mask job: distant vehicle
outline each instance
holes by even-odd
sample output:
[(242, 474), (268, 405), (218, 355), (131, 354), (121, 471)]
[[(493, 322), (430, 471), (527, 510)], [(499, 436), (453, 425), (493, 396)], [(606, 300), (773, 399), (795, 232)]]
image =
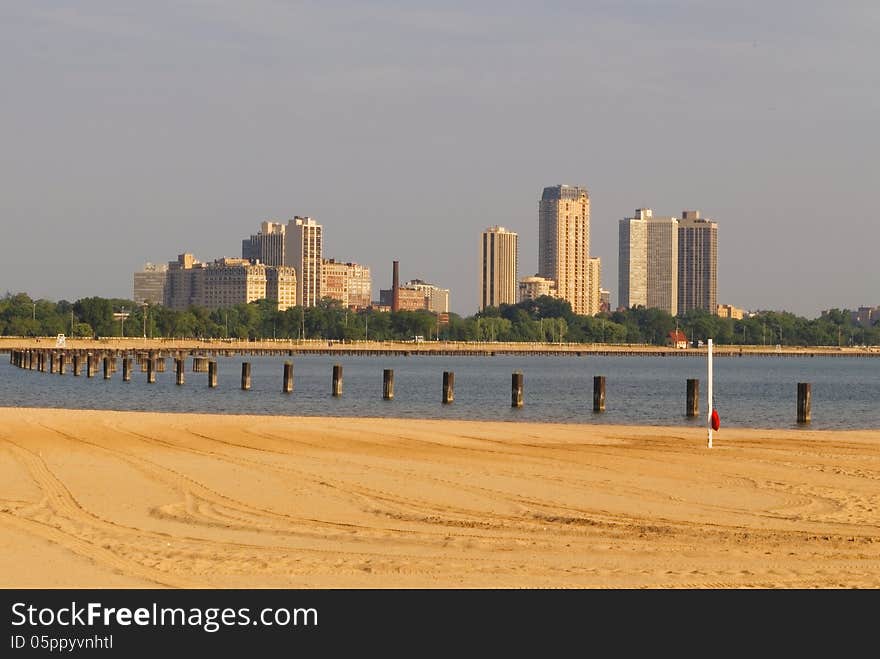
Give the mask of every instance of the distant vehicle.
[(415, 335), (413, 341), (416, 343), (423, 343), (425, 339), (424, 340), (424, 336), (420, 335)]
[(64, 334), (58, 334), (56, 338), (56, 347), (61, 348), (65, 347), (66, 345), (66, 338)]

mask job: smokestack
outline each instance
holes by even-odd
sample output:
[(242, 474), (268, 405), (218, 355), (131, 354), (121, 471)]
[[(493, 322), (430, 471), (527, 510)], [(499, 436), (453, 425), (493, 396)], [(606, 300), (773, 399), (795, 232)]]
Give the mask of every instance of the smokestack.
[(393, 264), (392, 293), (392, 311), (395, 312), (399, 311), (399, 261), (395, 260), (394, 259)]

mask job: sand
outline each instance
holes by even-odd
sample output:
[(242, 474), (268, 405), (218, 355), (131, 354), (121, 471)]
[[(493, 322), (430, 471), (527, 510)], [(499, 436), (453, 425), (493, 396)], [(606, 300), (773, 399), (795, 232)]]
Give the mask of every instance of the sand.
[(234, 587), (335, 588), (437, 587), (706, 588), (767, 587), (796, 588), (880, 587), (880, 431), (741, 430), (721, 428), (710, 451), (700, 429), (556, 424), (202, 415), (0, 408), (0, 584), (5, 587)]

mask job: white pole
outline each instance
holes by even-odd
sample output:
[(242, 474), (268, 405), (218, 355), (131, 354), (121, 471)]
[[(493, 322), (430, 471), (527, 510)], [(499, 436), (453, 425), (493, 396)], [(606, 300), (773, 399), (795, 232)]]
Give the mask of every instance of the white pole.
[(713, 339), (708, 339), (707, 361), (708, 363), (708, 389), (707, 393), (708, 411), (708, 448), (712, 448), (713, 444), (712, 416), (713, 408)]

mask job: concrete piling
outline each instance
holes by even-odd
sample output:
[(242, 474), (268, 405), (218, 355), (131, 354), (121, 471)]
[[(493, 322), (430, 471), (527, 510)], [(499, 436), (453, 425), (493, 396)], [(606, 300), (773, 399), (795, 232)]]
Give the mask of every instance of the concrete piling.
[(343, 369), (341, 365), (337, 364), (333, 365), (332, 384), (332, 396), (337, 397), (342, 396), (343, 376)]
[(686, 416), (689, 418), (697, 417), (699, 413), (699, 379), (688, 378), (686, 382)]
[(122, 360), (122, 378), (123, 382), (130, 382), (131, 378), (131, 358), (126, 356)]
[(176, 358), (175, 361), (176, 385), (180, 386), (184, 385), (185, 381), (185, 362), (183, 358)]
[(443, 372), (442, 391), (442, 404), (451, 404), (454, 400), (454, 372), (445, 371)]
[(152, 357), (149, 357), (146, 362), (147, 378), (147, 383), (152, 384), (156, 382), (156, 378), (155, 361)]
[(383, 400), (393, 400), (394, 396), (394, 373), (393, 369), (383, 369)]
[(797, 383), (797, 423), (811, 423), (811, 383)]
[(209, 388), (216, 388), (217, 386), (218, 373), (217, 372), (217, 362), (214, 360), (210, 360), (207, 362), (208, 374), (208, 384)]
[(105, 380), (111, 379), (112, 373), (110, 359), (110, 357), (104, 355), (103, 360), (103, 376)]
[(606, 380), (605, 376), (594, 376), (593, 399), (593, 412), (605, 412), (606, 390)]
[(293, 363), (288, 361), (284, 363), (282, 393), (292, 393), (294, 386), (294, 382)]
[(251, 364), (248, 362), (243, 362), (241, 370), (241, 389), (245, 391), (250, 390), (251, 386)]
[(511, 385), (511, 406), (518, 408), (523, 406), (524, 402), (523, 396), (524, 384), (524, 376), (522, 372), (515, 372), (512, 374)]

